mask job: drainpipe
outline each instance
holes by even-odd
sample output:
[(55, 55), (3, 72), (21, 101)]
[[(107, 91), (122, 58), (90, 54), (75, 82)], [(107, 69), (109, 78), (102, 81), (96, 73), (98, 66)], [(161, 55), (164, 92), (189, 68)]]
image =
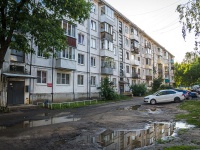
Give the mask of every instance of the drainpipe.
[(75, 79), (75, 74), (73, 70), (73, 102), (75, 99), (75, 91), (74, 87)]
[[(31, 86), (32, 82), (31, 81), (31, 77), (29, 80), (29, 91), (30, 89), (29, 94), (29, 103), (30, 105), (30, 101), (31, 93), (30, 95), (31, 91)], [(32, 73), (32, 51), (31, 52), (30, 61), (30, 76)], [(33, 47), (33, 37), (31, 37), (31, 50), (32, 50)], [(33, 101), (32, 100), (32, 102), (33, 102)]]
[(52, 102), (53, 104), (54, 94), (53, 96), (54, 92), (53, 88), (54, 86), (54, 79), (53, 81), (54, 77), (54, 73), (53, 70), (54, 72), (53, 66), (54, 68), (54, 48), (53, 46), (53, 50), (52, 61), (52, 94), (51, 92), (52, 96)]

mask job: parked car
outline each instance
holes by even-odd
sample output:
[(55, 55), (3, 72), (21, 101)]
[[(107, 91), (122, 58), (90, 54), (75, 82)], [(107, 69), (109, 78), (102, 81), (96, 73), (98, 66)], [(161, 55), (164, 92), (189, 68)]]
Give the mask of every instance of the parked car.
[(183, 92), (183, 93), (185, 97), (185, 99), (190, 99), (198, 97), (198, 93), (196, 92), (192, 92), (187, 90), (177, 89), (173, 89), (179, 92)]
[(198, 85), (193, 85), (191, 89), (192, 92), (198, 92), (196, 93), (200, 94), (200, 86)]
[(144, 101), (145, 103), (149, 103), (153, 105), (157, 103), (164, 102), (179, 102), (184, 100), (185, 98), (184, 94), (182, 93), (184, 92), (179, 92), (172, 89), (165, 89), (167, 90), (162, 90), (158, 91), (155, 93), (151, 95), (149, 95), (145, 97), (144, 96)]

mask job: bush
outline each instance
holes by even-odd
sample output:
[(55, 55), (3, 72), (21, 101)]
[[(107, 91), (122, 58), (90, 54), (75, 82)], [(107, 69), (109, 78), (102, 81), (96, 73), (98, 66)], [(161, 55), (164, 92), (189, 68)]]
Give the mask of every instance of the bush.
[(113, 87), (113, 83), (109, 81), (109, 78), (107, 77), (105, 78), (104, 79), (101, 84), (100, 91), (101, 89), (101, 95), (104, 99), (108, 100), (112, 100), (119, 99), (119, 98), (118, 94), (114, 91)]
[(173, 87), (168, 85), (161, 85), (160, 87), (161, 91), (163, 89), (173, 89)]
[(133, 84), (135, 85), (131, 85), (130, 88), (131, 89), (134, 96), (144, 96), (147, 91), (146, 85), (144, 84)]
[(162, 78), (158, 78), (153, 80), (152, 91), (155, 92), (159, 89), (162, 83)]

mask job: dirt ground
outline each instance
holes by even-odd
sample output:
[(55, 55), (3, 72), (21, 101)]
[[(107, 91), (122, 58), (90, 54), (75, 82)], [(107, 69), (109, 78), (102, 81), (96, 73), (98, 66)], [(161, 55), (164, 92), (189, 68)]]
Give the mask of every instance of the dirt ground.
[[(179, 109), (178, 107), (181, 103), (167, 103), (154, 105), (144, 104), (142, 97), (134, 97), (133, 100), (117, 102), (79, 108), (60, 110), (51, 110), (34, 106), (29, 106), (13, 108), (10, 113), (0, 113), (0, 149), (11, 150), (32, 150), (36, 149), (45, 150), (92, 150), (103, 149), (107, 150), (116, 149), (132, 149), (161, 150), (165, 147), (176, 145), (193, 145), (200, 146), (200, 128), (189, 128), (182, 133), (177, 135), (170, 140), (165, 141), (164, 143), (160, 142), (149, 143), (150, 139), (154, 141), (159, 140), (154, 137), (158, 135), (153, 132), (149, 135), (149, 130), (145, 130), (145, 127), (156, 122), (164, 122), (171, 123), (175, 122), (174, 118), (175, 114), (186, 113), (185, 111)], [(158, 129), (163, 135), (166, 127), (162, 125), (163, 129)], [(121, 137), (117, 138), (117, 134), (121, 134), (124, 133), (122, 139)], [(171, 133), (175, 132), (174, 130), (170, 131)], [(136, 136), (139, 132), (141, 134)], [(168, 132), (169, 128), (168, 128), (166, 133)], [(129, 133), (132, 136), (128, 136)], [(158, 130), (154, 127), (153, 129)]]

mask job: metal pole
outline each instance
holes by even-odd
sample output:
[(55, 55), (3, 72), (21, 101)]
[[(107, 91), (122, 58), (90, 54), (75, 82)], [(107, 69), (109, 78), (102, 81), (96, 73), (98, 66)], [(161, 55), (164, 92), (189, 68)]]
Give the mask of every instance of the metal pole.
[(53, 104), (54, 94), (53, 96), (54, 92), (53, 88), (54, 86), (54, 79), (53, 81), (54, 76), (53, 75), (54, 75), (53, 70), (54, 72), (53, 68), (54, 64), (54, 48), (53, 46), (53, 51), (52, 60), (52, 94), (51, 92), (52, 96), (52, 102)]

